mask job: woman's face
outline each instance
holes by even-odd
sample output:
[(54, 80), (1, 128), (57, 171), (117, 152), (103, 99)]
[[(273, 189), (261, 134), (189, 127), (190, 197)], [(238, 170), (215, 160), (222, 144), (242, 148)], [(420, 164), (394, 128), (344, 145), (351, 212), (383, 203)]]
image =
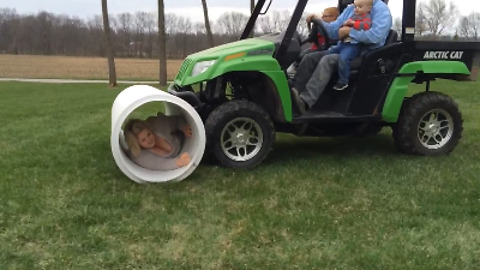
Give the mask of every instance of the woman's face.
[(155, 143), (155, 137), (153, 133), (147, 128), (144, 129), (136, 135), (139, 145), (144, 149), (149, 149), (154, 147)]
[(326, 10), (324, 12), (323, 11), (322, 20), (328, 23), (335, 21), (337, 18), (337, 17), (332, 11)]

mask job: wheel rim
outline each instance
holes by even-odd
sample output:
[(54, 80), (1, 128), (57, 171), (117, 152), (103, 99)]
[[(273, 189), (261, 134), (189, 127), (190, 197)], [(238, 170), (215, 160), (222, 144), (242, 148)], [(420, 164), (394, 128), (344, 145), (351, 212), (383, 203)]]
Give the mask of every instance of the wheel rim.
[(418, 138), (421, 144), (426, 148), (432, 150), (439, 149), (449, 142), (453, 132), (454, 128), (454, 124), (452, 116), (448, 112), (444, 110), (439, 109), (435, 109), (426, 113), (421, 119), (418, 126)]
[(235, 118), (224, 127), (221, 134), (221, 148), (225, 155), (232, 160), (237, 161), (246, 161), (256, 156), (261, 149), (263, 144), (263, 132), (257, 122), (250, 118)]

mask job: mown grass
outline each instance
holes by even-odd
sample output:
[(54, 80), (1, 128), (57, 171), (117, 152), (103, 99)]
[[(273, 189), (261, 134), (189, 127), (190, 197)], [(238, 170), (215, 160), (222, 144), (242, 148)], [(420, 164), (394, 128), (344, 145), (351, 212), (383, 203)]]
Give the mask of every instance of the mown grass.
[(279, 133), (273, 150), (263, 165), (253, 170), (235, 170), (204, 163), (184, 181), (177, 183), (138, 185), (126, 178), (116, 166), (109, 148), (110, 124), (110, 109), (115, 97), (125, 86), (113, 90), (102, 85), (54, 85), (19, 83), (0, 83), (0, 142), (2, 150), (0, 154), (0, 269), (480, 269), (480, 164), (479, 83), (459, 83), (439, 80), (431, 88), (449, 93), (459, 103), (465, 119), (463, 137), (457, 148), (448, 156), (434, 157), (418, 157), (399, 154), (394, 146), (390, 130), (384, 129), (381, 134), (368, 138), (302, 138)]

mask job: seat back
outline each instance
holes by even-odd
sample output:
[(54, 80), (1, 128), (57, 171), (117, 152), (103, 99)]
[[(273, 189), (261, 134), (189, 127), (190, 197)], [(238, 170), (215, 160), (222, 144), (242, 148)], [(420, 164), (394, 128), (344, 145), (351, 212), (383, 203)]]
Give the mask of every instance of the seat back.
[[(352, 76), (356, 74), (358, 70), (361, 66), (362, 61), (363, 63), (364, 56), (362, 55), (357, 57), (351, 62), (350, 66), (353, 73)], [(394, 30), (390, 30), (385, 42), (384, 46), (395, 43), (398, 41), (398, 33)]]
[(394, 43), (398, 41), (398, 35), (397, 31), (391, 29), (389, 32), (389, 33), (386, 39), (385, 44), (386, 45)]

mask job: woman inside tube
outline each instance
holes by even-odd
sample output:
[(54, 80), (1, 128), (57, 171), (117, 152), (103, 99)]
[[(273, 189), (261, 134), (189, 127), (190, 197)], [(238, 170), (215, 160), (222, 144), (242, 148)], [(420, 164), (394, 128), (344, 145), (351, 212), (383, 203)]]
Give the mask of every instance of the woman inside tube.
[(130, 158), (138, 165), (146, 169), (159, 170), (171, 170), (186, 166), (191, 162), (191, 156), (187, 153), (181, 151), (185, 138), (192, 138), (192, 131), (191, 126), (186, 123), (184, 117), (179, 115), (171, 116), (167, 116), (162, 113), (158, 113), (157, 116), (153, 116), (149, 117), (145, 120), (135, 119), (131, 119), (125, 124), (124, 132), (129, 151)]

